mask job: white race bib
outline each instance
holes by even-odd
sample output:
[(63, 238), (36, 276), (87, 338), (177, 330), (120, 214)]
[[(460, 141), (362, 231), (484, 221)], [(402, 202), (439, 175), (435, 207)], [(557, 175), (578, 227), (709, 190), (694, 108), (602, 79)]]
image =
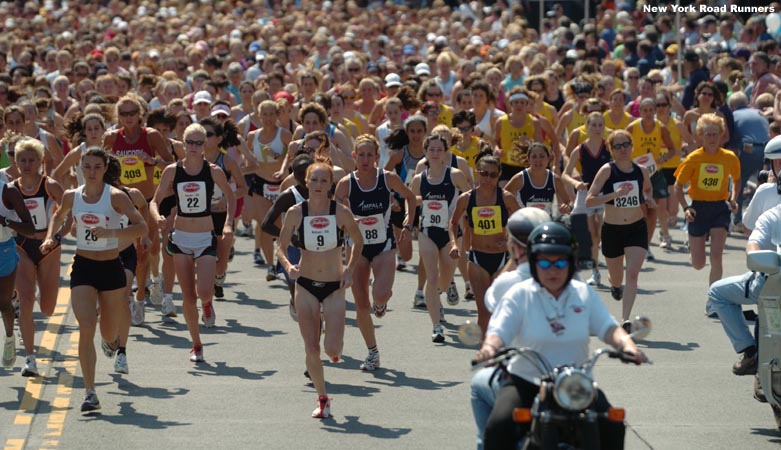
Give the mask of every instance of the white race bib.
[(108, 221), (106, 217), (91, 213), (84, 213), (76, 216), (77, 226), (77, 248), (88, 250), (103, 250), (108, 248), (108, 238), (99, 238), (92, 233), (91, 228), (96, 227), (100, 227), (107, 228)]
[(204, 181), (191, 181), (189, 182), (179, 183), (177, 187), (178, 193), (179, 204), (178, 206), (182, 213), (189, 214), (196, 214), (205, 212), (207, 208), (207, 198), (206, 185)]
[(263, 186), (263, 196), (267, 199), (271, 201), (272, 203), (275, 202), (281, 193), (281, 188), (280, 190), (281, 185), (277, 184), (273, 184), (265, 183)]
[(25, 204), (29, 212), (36, 230), (44, 230), (48, 228), (48, 217), (46, 209), (45, 201), (43, 197), (35, 197), (31, 198), (25, 199)]
[(305, 216), (303, 222), (303, 234), (305, 247), (307, 251), (324, 252), (336, 248), (338, 244), (336, 215), (327, 215), (325, 216)]
[(408, 170), (406, 174), (404, 182), (407, 187), (410, 187), (414, 178), (416, 172)]
[(356, 217), (365, 245), (380, 244), (385, 243), (387, 239), (387, 226), (382, 213), (364, 217)]
[(618, 208), (623, 208), (640, 207), (640, 191), (636, 180), (629, 181), (625, 181), (612, 184), (614, 191), (618, 191), (621, 186), (627, 185), (631, 186), (631, 190), (626, 195), (619, 197), (614, 200), (614, 206)]
[(124, 229), (128, 227), (129, 225), (129, 219), (127, 216), (123, 215), (120, 218), (119, 223), (119, 227), (120, 229)]
[(422, 207), (422, 215), (423, 213), (422, 224), (423, 227), (436, 227), (446, 229), (448, 228), (449, 211), (448, 206), (448, 202), (445, 200), (424, 200)]
[(649, 175), (653, 175), (657, 169), (655, 160), (653, 154), (649, 152), (643, 155), (641, 155), (633, 159), (633, 162), (638, 165), (644, 167), (649, 171)]
[[(218, 202), (222, 200), (225, 195), (223, 191), (215, 184), (212, 198), (212, 202), (213, 204)], [(235, 192), (237, 188), (236, 184), (234, 182), (230, 182), (229, 184), (231, 188), (231, 189), (235, 194)]]

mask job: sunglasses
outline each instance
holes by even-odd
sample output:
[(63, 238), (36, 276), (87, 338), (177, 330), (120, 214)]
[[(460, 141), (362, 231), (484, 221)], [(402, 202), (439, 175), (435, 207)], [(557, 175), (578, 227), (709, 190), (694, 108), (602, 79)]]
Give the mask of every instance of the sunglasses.
[(303, 152), (308, 153), (314, 153), (317, 149), (313, 147), (303, 147), (302, 150)]
[(457, 129), (462, 132), (464, 133), (472, 131), (474, 128), (474, 126), (470, 125), (466, 125), (468, 126), (458, 126)]
[(194, 146), (199, 147), (204, 145), (205, 141), (201, 140), (185, 140), (185, 144), (192, 146)]
[(495, 179), (499, 177), (499, 172), (493, 172), (481, 170), (481, 171), (476, 172), (481, 176), (482, 176), (490, 178)]
[(631, 75), (626, 78), (630, 79), (639, 79), (639, 76), (631, 76)]
[(360, 68), (353, 67), (346, 69), (350, 72), (360, 72)]
[(206, 133), (206, 137), (208, 138), (216, 136), (216, 133), (211, 131), (207, 131)]
[(431, 97), (441, 97), (443, 94), (440, 92), (428, 92), (427, 91), (426, 96)]
[(119, 111), (119, 115), (123, 117), (131, 117), (137, 115), (139, 112), (138, 108), (130, 111)]
[(569, 261), (566, 259), (560, 259), (555, 261), (551, 261), (546, 259), (541, 259), (536, 262), (538, 268), (545, 270), (547, 270), (553, 267), (560, 269), (566, 269), (569, 265)]
[(631, 141), (626, 141), (628, 142), (620, 143), (615, 143), (611, 146), (615, 149), (623, 149), (631, 147), (632, 144)]
[(656, 107), (668, 107), (671, 105), (668, 103), (656, 103)]
[(83, 77), (87, 77), (88, 75), (88, 73), (86, 72), (75, 72), (75, 75), (78, 76)]

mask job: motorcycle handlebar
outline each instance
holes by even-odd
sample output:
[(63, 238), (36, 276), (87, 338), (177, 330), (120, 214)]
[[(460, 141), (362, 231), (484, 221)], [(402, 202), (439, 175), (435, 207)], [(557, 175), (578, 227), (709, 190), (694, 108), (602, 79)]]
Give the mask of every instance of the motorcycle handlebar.
[[(626, 363), (638, 364), (635, 356), (625, 352), (621, 351), (608, 351), (608, 357), (614, 359), (618, 359)], [(649, 359), (646, 364), (653, 364)]]

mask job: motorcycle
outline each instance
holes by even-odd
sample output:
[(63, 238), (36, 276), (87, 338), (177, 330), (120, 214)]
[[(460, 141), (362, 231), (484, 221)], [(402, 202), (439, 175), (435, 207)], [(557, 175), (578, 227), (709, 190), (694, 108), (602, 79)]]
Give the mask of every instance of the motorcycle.
[[(494, 358), (482, 362), (472, 361), (473, 370), (496, 365), (498, 371), (505, 371), (511, 359), (518, 356), (532, 362), (540, 372), (541, 378), (540, 390), (531, 408), (516, 408), (513, 412), (513, 420), (517, 423), (531, 423), (531, 428), (524, 441), (523, 450), (566, 450), (570, 449), (597, 450), (601, 449), (599, 428), (600, 420), (619, 424), (622, 437), (625, 429), (624, 419), (626, 411), (622, 408), (612, 407), (606, 412), (600, 413), (591, 409), (597, 397), (597, 385), (594, 380), (593, 369), (599, 358), (603, 355), (629, 363), (635, 363), (635, 358), (628, 354), (609, 348), (601, 348), (594, 351), (590, 358), (581, 364), (553, 368), (545, 357), (537, 352), (528, 348), (505, 347), (499, 350)], [(649, 318), (637, 317), (632, 322), (632, 339), (642, 339), (650, 333), (652, 324)], [(465, 344), (472, 345), (479, 343), (479, 327), (475, 330), (475, 325), (468, 322), (459, 328), (459, 335)]]
[(747, 255), (747, 267), (752, 271), (765, 274), (767, 278), (758, 299), (759, 341), (759, 349), (758, 372), (761, 386), (764, 394), (773, 412), (777, 428), (781, 431), (781, 254), (771, 250), (750, 251)]

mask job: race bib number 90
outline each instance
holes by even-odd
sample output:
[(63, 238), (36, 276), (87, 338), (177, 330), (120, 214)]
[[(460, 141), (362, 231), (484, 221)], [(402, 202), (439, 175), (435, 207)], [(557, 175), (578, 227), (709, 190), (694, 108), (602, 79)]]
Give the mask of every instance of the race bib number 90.
[(179, 201), (178, 205), (180, 210), (186, 214), (196, 214), (205, 212), (207, 208), (207, 195), (205, 182), (201, 181), (193, 181), (189, 182), (179, 183), (177, 186), (177, 191)]
[(305, 248), (310, 251), (321, 252), (327, 251), (336, 248), (338, 243), (336, 215), (328, 215), (326, 216), (310, 216), (304, 217), (303, 230)]
[(364, 217), (356, 217), (365, 245), (381, 244), (386, 242), (387, 238), (387, 227), (382, 213)]
[(629, 181), (625, 181), (612, 184), (614, 191), (618, 191), (623, 186), (631, 187), (628, 193), (620, 197), (617, 197), (614, 201), (614, 206), (618, 208), (628, 208), (640, 206), (640, 193), (638, 184), (636, 180)]
[(479, 235), (493, 235), (502, 233), (501, 212), (501, 208), (497, 205), (491, 206), (477, 206), (472, 209), (472, 219), (474, 234)]
[(724, 166), (719, 164), (702, 163), (704, 164), (700, 164), (697, 181), (697, 187), (702, 190), (707, 191), (721, 191), (724, 177)]
[(449, 215), (448, 202), (444, 200), (423, 200), (422, 211), (423, 216), (422, 227), (436, 227), (446, 229), (448, 228), (448, 221)]
[(146, 171), (142, 160), (136, 156), (126, 156), (124, 157), (120, 157), (121, 169), (121, 182), (126, 185), (137, 184), (146, 181), (147, 179)]

